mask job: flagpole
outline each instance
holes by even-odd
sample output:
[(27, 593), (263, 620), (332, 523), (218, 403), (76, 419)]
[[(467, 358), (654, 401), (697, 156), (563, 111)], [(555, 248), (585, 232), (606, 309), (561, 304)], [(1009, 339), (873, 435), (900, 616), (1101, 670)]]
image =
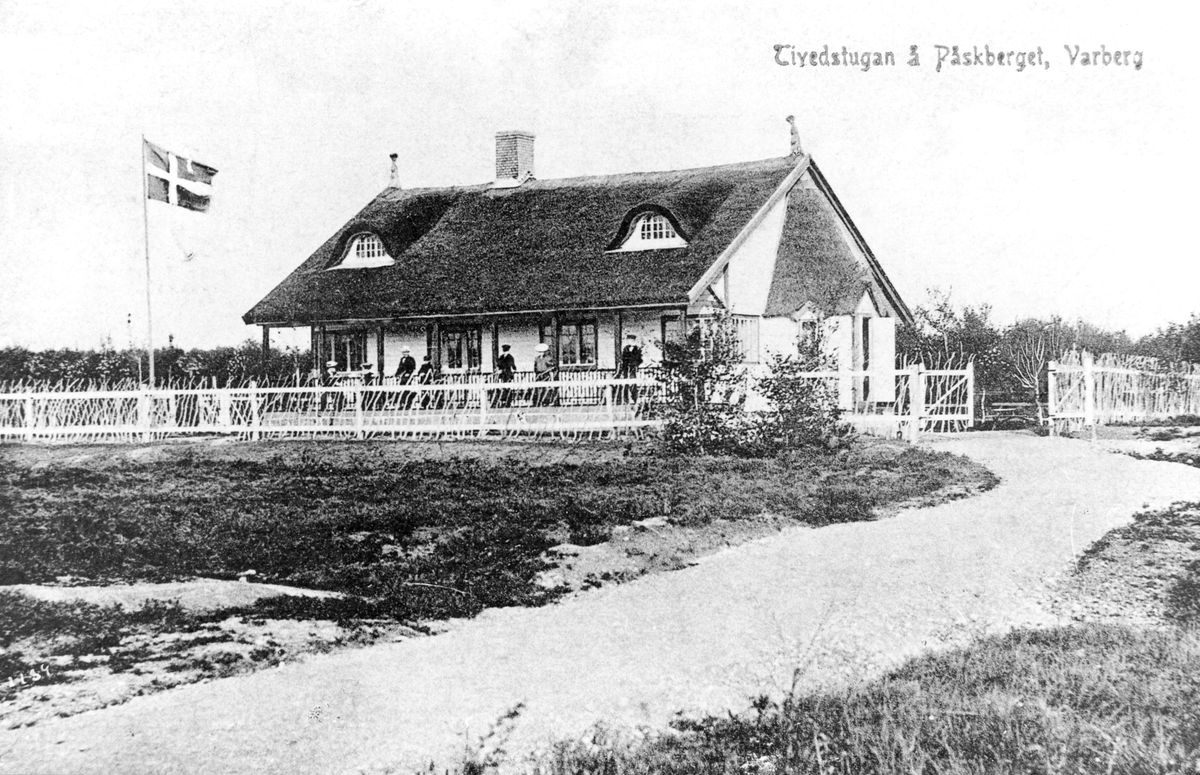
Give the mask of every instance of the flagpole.
[(142, 166), (141, 175), (143, 187), (143, 211), (146, 275), (147, 342), (149, 369), (149, 384), (152, 389), (155, 385), (155, 374), (151, 298), (151, 271), (149, 249), (148, 224), (148, 196), (146, 168), (146, 143), (144, 133), (141, 138), (140, 154), (142, 158)]

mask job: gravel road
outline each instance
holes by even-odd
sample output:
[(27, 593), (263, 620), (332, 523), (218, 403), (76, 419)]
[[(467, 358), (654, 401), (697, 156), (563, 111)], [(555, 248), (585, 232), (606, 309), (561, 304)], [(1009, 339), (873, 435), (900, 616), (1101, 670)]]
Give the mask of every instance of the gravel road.
[(549, 608), (494, 610), (436, 637), (317, 657), (262, 673), (181, 688), (117, 706), (6, 733), (0, 739), (0, 772), (357, 772), (409, 767), (433, 759), (450, 764), (502, 714), (523, 702), (506, 748), (515, 758), (555, 737), (579, 735), (598, 721), (619, 727), (663, 727), (675, 714), (744, 709), (753, 695), (784, 692), (797, 676), (800, 687), (815, 687), (871, 677), (926, 648), (958, 644), (980, 633), (1055, 621), (1044, 609), (1045, 583), (1094, 540), (1144, 506), (1200, 499), (1200, 470), (1176, 464), (1136, 460), (1078, 441), (999, 433), (982, 433), (929, 441), (938, 449), (969, 455), (1001, 476), (1002, 484), (987, 494), (868, 523), (791, 530), (710, 556), (694, 567), (590, 592)]

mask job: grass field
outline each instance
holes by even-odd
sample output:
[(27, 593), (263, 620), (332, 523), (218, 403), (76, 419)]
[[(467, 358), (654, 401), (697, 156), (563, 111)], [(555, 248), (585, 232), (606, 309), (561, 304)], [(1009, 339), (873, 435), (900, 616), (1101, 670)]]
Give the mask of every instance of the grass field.
[[(878, 509), (952, 486), (990, 487), (987, 473), (963, 459), (895, 444), (866, 442), (845, 453), (798, 452), (767, 460), (661, 457), (648, 448), (512, 445), (368, 445), (305, 443), (253, 446), (169, 445), (150, 449), (150, 456), (113, 458), (106, 450), (30, 463), (28, 447), (0, 462), (0, 513), (0, 583), (47, 583), (68, 575), (74, 582), (163, 581), (190, 576), (232, 577), (253, 568), (259, 580), (338, 591), (369, 601), (371, 613), (409, 621), (471, 615), (488, 606), (542, 604), (556, 595), (533, 582), (550, 563), (545, 550), (562, 543), (585, 545), (605, 541), (614, 527), (657, 516), (685, 526), (771, 514), (813, 525), (873, 518)], [(310, 612), (348, 603), (304, 599), (287, 602)]]
[[(472, 616), (488, 606), (541, 606), (571, 591), (684, 566), (691, 557), (792, 524), (819, 525), (875, 518), (900, 504), (959, 497), (992, 487), (996, 478), (968, 460), (890, 442), (865, 441), (838, 452), (794, 452), (769, 460), (663, 457), (651, 446), (472, 443), (386, 444), (321, 442), (69, 447), (12, 446), (0, 450), (0, 583), (65, 587), (164, 582), (197, 578), (232, 579), (253, 568), (257, 581), (336, 592), (330, 597), (279, 596), (199, 611), (168, 600), (131, 610), (116, 604), (37, 600), (0, 586), (0, 722), (12, 726), (123, 701), (129, 696), (265, 667), (318, 651), (414, 636), (434, 620)], [(629, 541), (630, 525), (650, 519), (658, 526)], [(607, 542), (614, 530), (625, 530), (621, 542)]]

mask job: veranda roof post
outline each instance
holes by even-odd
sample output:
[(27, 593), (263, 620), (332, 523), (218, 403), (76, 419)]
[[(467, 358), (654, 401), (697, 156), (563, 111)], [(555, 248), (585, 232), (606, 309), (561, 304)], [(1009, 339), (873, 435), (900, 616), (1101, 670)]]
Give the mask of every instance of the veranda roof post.
[(270, 327), (263, 324), (262, 329), (261, 358), (261, 364), (260, 373), (265, 383), (267, 379), (270, 351)]

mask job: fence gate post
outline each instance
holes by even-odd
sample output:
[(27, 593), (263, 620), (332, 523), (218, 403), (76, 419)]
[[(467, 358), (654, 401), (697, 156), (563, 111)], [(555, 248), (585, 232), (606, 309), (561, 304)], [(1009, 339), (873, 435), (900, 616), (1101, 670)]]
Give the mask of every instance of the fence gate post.
[(151, 412), (151, 397), (150, 392), (146, 389), (142, 389), (139, 395), (138, 402), (138, 424), (141, 429), (142, 442), (150, 442)]
[(615, 439), (617, 436), (617, 428), (615, 414), (613, 383), (609, 382), (605, 384), (604, 393), (606, 415), (610, 429), (610, 437)]
[(26, 441), (32, 441), (34, 437), (35, 417), (34, 409), (35, 411), (34, 395), (31, 393), (25, 396), (24, 403), (25, 426), (24, 433), (24, 437)]
[(487, 432), (487, 426), (488, 414), (487, 410), (488, 396), (487, 385), (481, 382), (478, 389), (479, 397), (479, 418), (480, 428), (478, 434), (481, 438), (485, 436)]
[(1058, 365), (1057, 361), (1050, 361), (1048, 365), (1047, 376), (1048, 400), (1048, 405), (1047, 409), (1048, 415), (1049, 432), (1052, 437), (1057, 435), (1056, 417), (1057, 411), (1056, 385), (1057, 381), (1057, 371)]
[(967, 364), (967, 390), (968, 428), (975, 428), (975, 372), (974, 361), (970, 360)]
[(252, 380), (248, 391), (251, 414), (251, 441), (257, 441), (260, 439), (260, 419), (258, 399), (257, 383)]
[(363, 408), (364, 394), (362, 386), (356, 386), (354, 395), (355, 411), (355, 419), (356, 439), (361, 440), (365, 439), (364, 426), (364, 417)]
[(1085, 350), (1082, 355), (1085, 407), (1084, 405), (1085, 423), (1090, 429), (1092, 439), (1095, 440), (1096, 407), (1095, 402), (1095, 384), (1092, 354)]
[(913, 443), (918, 441), (920, 434), (922, 419), (924, 412), (924, 379), (921, 364), (916, 364), (909, 368), (910, 414), (909, 441)]

